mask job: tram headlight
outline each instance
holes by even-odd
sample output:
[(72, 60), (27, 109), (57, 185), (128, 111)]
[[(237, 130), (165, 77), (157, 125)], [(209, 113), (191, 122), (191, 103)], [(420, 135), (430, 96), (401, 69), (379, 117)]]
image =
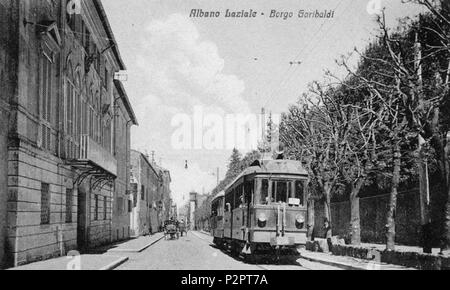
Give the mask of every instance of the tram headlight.
[(267, 218), (265, 214), (263, 213), (261, 213), (258, 217), (258, 226), (262, 228), (266, 226)]
[(295, 223), (297, 228), (300, 229), (304, 228), (305, 222), (305, 215), (303, 214), (298, 214), (295, 219)]

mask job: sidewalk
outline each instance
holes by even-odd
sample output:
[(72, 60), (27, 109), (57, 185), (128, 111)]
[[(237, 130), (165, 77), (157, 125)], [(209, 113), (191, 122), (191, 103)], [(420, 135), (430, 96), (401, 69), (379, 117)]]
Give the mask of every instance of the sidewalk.
[[(395, 251), (398, 252), (402, 252), (404, 253), (409, 252), (413, 252), (421, 254), (423, 253), (423, 247), (413, 246), (395, 245)], [(384, 244), (383, 244), (362, 243), (361, 243), (360, 247), (372, 249), (376, 249), (380, 251), (384, 251), (386, 249), (386, 245)], [(440, 253), (440, 249), (438, 248), (433, 248), (432, 250), (432, 254), (434, 255), (438, 255)], [(449, 256), (447, 255), (449, 254), (445, 255), (443, 256)]]
[(143, 251), (165, 237), (163, 233), (158, 233), (150, 236), (141, 237), (127, 241), (90, 250), (90, 254), (85, 254), (78, 256), (67, 256), (34, 263), (10, 269), (8, 270), (111, 270), (116, 268), (127, 261), (129, 258), (126, 253), (138, 253)]
[(34, 263), (27, 265), (9, 269), (10, 270), (23, 270), (27, 271), (30, 270), (111, 270), (117, 267), (127, 261), (128, 257), (123, 256), (101, 255), (83, 255), (79, 256), (75, 256), (71, 257), (67, 256), (39, 262)]
[(366, 260), (349, 257), (339, 256), (335, 256), (330, 253), (326, 253), (312, 252), (304, 250), (300, 251), (301, 258), (308, 260), (308, 261), (320, 263), (348, 270), (417, 270), (413, 268), (409, 268), (401, 266), (382, 263), (373, 262)]
[(157, 242), (164, 238), (164, 234), (162, 233), (156, 233), (155, 235), (149, 236), (140, 237), (126, 242), (115, 245), (107, 250), (108, 253), (128, 252), (135, 253), (141, 252), (143, 251)]

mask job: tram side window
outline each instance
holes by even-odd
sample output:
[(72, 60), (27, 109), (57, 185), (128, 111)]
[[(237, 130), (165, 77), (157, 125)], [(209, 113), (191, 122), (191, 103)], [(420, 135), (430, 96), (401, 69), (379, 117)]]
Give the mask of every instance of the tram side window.
[(225, 212), (228, 212), (229, 210), (228, 206), (227, 205), (228, 203), (231, 207), (232, 206), (233, 200), (233, 192), (229, 193), (228, 193), (225, 198)]
[(276, 182), (276, 202), (285, 202), (286, 204), (288, 197), (288, 183), (284, 181), (280, 181)]
[(250, 181), (246, 181), (244, 189), (245, 188), (244, 192), (245, 196), (245, 200), (244, 201), (246, 205), (250, 203), (251, 203), (253, 194), (254, 194), (254, 180)]
[(244, 206), (245, 204), (244, 187), (244, 185), (242, 184), (237, 187), (236, 202), (237, 200), (236, 208), (241, 207), (239, 206)]
[(217, 216), (217, 209), (218, 205), (216, 201), (215, 203), (213, 203), (211, 210), (211, 216), (213, 217)]
[(266, 205), (268, 204), (269, 200), (269, 183), (267, 179), (263, 179), (262, 181), (261, 192), (261, 204)]
[(223, 201), (224, 201), (222, 198), (220, 201), (219, 199), (218, 206), (218, 216), (222, 217), (224, 214)]
[(295, 198), (299, 199), (300, 201), (300, 205), (303, 206), (304, 204), (304, 182), (302, 181), (296, 181), (295, 186)]
[(233, 190), (233, 197), (234, 195), (232, 210), (233, 210), (239, 207), (240, 203), (241, 194), (239, 193), (241, 192), (240, 189), (242, 187), (238, 186)]
[(236, 197), (236, 189), (233, 189), (231, 195), (231, 210), (235, 209)]

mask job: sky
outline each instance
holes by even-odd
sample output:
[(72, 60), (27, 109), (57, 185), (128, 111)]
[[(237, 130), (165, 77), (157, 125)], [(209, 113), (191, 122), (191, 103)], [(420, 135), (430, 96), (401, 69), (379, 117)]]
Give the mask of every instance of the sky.
[[(217, 167), (220, 179), (224, 177), (229, 156), (233, 147), (238, 147), (243, 154), (253, 148), (261, 128), (257, 123), (262, 107), (275, 115), (286, 111), (290, 104), (294, 104), (307, 89), (310, 82), (323, 80), (327, 70), (341, 77), (345, 76), (344, 70), (335, 63), (343, 55), (347, 56), (356, 48), (362, 50), (377, 34), (376, 11), (384, 6), (389, 26), (394, 27), (401, 17), (416, 15), (421, 9), (414, 5), (402, 4), (400, 0), (169, 0), (104, 0), (103, 3), (127, 69), (128, 80), (124, 83), (140, 125), (132, 129), (132, 148), (151, 155), (154, 150), (155, 161), (171, 171), (172, 180), (171, 189), (174, 200), (180, 206), (187, 202), (190, 190), (207, 194), (217, 183)], [(238, 18), (224, 17), (227, 9), (231, 11), (257, 12), (256, 18)], [(297, 17), (300, 11), (325, 13), (334, 12), (332, 18), (313, 18)], [(219, 11), (220, 17), (191, 17), (193, 8), (204, 12)], [(293, 17), (270, 17), (274, 10), (282, 16), (291, 12)], [(355, 65), (358, 59), (354, 55), (349, 61)], [(242, 126), (237, 125), (241, 119), (245, 120)]]

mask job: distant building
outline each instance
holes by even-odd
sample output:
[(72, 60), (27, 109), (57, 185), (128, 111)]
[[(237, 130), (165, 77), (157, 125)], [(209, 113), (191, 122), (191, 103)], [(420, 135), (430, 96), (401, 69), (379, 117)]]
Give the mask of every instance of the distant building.
[(156, 201), (158, 209), (158, 216), (160, 224), (158, 228), (162, 229), (164, 221), (169, 220), (171, 216), (170, 216), (172, 204), (171, 192), (170, 185), (172, 180), (171, 179), (170, 171), (167, 170), (158, 165), (154, 164), (155, 170), (159, 171), (160, 179), (161, 180), (158, 189), (157, 199)]
[(126, 69), (100, 0), (82, 0), (80, 14), (74, 14), (67, 10), (67, 0), (48, 1), (22, 0), (18, 1), (0, 1), (0, 121), (2, 125), (0, 131), (0, 257), (2, 266), (15, 266), (62, 255), (71, 250), (82, 250), (129, 237), (129, 173), (130, 127), (137, 124), (131, 105), (121, 83), (114, 80), (115, 73)]
[(187, 213), (189, 226), (191, 230), (197, 230), (199, 229), (196, 221), (196, 212), (198, 209), (208, 197), (208, 195), (203, 195), (199, 194), (196, 192), (192, 192), (191, 191), (190, 196), (188, 211), (188, 215)]
[(171, 211), (171, 215), (174, 219), (178, 220), (179, 216), (178, 217), (178, 212), (177, 205), (176, 204), (172, 204)]
[(158, 188), (162, 182), (160, 171), (157, 171), (149, 160), (147, 156), (140, 152), (133, 150), (131, 152), (131, 193), (132, 201), (131, 226), (131, 234), (134, 236), (138, 236), (155, 233), (158, 230), (160, 223), (158, 216), (158, 212), (157, 201), (159, 200), (158, 193)]
[(113, 242), (130, 238), (131, 234), (130, 223), (130, 219), (132, 208), (132, 203), (130, 193), (130, 187), (131, 141), (131, 125), (137, 125), (137, 121), (122, 83), (118, 80), (114, 80), (114, 85), (113, 98), (115, 101), (114, 112), (115, 110), (115, 116), (113, 128), (115, 133), (113, 141), (114, 155), (119, 165), (115, 182), (112, 210), (112, 230), (111, 237)]

